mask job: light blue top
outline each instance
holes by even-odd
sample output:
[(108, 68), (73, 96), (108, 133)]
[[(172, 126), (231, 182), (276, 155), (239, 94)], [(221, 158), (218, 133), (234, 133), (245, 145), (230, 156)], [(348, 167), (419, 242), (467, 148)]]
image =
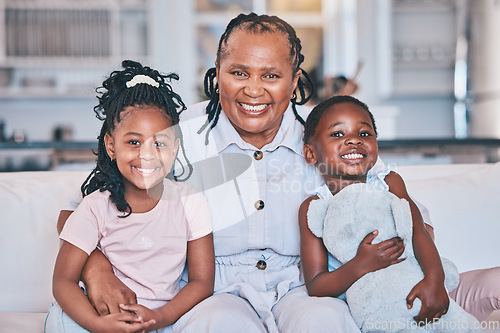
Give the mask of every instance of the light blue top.
[[(333, 196), (326, 184), (324, 184), (316, 190), (315, 195), (319, 197), (319, 200), (312, 201), (309, 208), (308, 217), (312, 216), (312, 218), (324, 218), (328, 206), (328, 202)], [(368, 174), (366, 183), (373, 185), (381, 189), (388, 191), (389, 187), (385, 181), (385, 178), (392, 170), (384, 166), (377, 166), (376, 173), (372, 173)], [(328, 254), (328, 268), (330, 272), (338, 268), (343, 264), (329, 253)], [(316, 231), (310, 230), (314, 233)]]
[[(308, 214), (308, 221), (315, 219), (320, 219), (324, 220), (329, 201), (333, 196), (326, 184), (324, 184), (315, 191), (315, 195), (320, 198), (317, 200), (313, 200), (310, 204)], [(389, 187), (385, 181), (385, 177), (392, 171), (384, 165), (379, 163), (374, 166), (370, 171), (372, 172), (368, 174), (366, 183), (373, 185), (377, 187), (388, 191)], [(328, 251), (328, 268), (329, 272), (333, 271), (340, 267), (343, 264)], [(310, 229), (316, 236), (321, 237), (316, 230), (309, 225)], [(345, 293), (337, 297), (344, 300), (345, 300)]]
[[(300, 252), (299, 242), (298, 209), (301, 203), (324, 182), (315, 167), (306, 163), (302, 151), (303, 125), (297, 121), (290, 106), (284, 114), (280, 128), (273, 141), (259, 149), (244, 141), (232, 125), (224, 112), (221, 112), (217, 125), (209, 132), (208, 145), (205, 145), (206, 129), (200, 134), (195, 134), (207, 120), (205, 112), (206, 101), (189, 107), (182, 115), (181, 126), (184, 136), (186, 152), (194, 169), (193, 175), (187, 182), (204, 192), (211, 208), (214, 233), (215, 255), (220, 256), (232, 255), (255, 249), (270, 249), (279, 254), (290, 256), (298, 256)], [(298, 110), (305, 118), (310, 109), (298, 106)]]

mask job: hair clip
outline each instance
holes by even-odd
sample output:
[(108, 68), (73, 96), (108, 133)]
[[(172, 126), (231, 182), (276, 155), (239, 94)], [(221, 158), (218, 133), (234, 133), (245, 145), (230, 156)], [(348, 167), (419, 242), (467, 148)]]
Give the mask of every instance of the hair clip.
[(134, 87), (135, 85), (143, 83), (146, 84), (153, 86), (157, 88), (159, 87), (159, 82), (156, 81), (152, 78), (146, 75), (141, 74), (137, 74), (139, 75), (134, 76), (130, 81), (126, 82), (126, 87), (129, 88)]

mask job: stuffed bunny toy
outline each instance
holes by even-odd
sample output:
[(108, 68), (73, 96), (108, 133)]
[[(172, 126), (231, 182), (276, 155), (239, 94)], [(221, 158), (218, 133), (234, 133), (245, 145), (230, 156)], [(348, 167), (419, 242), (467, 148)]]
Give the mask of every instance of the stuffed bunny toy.
[[(406, 298), (411, 290), (424, 276), (420, 266), (413, 253), (412, 236), (412, 221), (409, 203), (387, 191), (366, 183), (357, 183), (345, 187), (328, 201), (323, 199), (312, 201), (308, 213), (308, 224), (313, 234), (322, 239), (327, 250), (343, 264), (355, 257), (359, 245), (366, 235), (377, 229), (379, 233), (372, 243), (377, 243), (393, 237), (398, 236), (405, 242), (404, 261), (365, 275), (355, 282), (346, 292), (346, 299), (353, 317), (362, 332), (395, 332), (408, 331), (437, 332), (472, 332), (480, 326), (476, 319), (461, 308), (451, 298), (448, 312), (438, 322), (419, 327), (413, 318), (420, 312), (421, 302), (417, 297), (411, 309), (407, 309)], [(445, 286), (449, 292), (458, 286), (459, 275), (455, 265), (442, 257), (445, 274)]]

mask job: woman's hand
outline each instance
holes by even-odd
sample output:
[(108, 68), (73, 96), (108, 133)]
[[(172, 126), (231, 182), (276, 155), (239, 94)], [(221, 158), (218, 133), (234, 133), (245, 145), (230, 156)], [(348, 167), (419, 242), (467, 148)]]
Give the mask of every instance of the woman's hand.
[(411, 290), (406, 299), (408, 308), (411, 309), (414, 301), (417, 297), (422, 301), (422, 306), (418, 315), (414, 317), (415, 320), (420, 326), (438, 319), (448, 311), (449, 303), (449, 299), (448, 294), (444, 286), (444, 284), (429, 278), (425, 278), (416, 285)]
[(116, 277), (107, 258), (97, 249), (91, 254), (83, 270), (82, 276), (87, 288), (87, 295), (90, 302), (99, 314), (102, 316), (121, 312), (119, 304), (137, 304), (136, 294), (131, 290)]
[(101, 316), (103, 316), (120, 312), (119, 304), (136, 304), (137, 302), (135, 293), (132, 291), (125, 285), (113, 274), (103, 272), (103, 273), (90, 281), (86, 281), (87, 289), (87, 295), (90, 302)]
[(358, 248), (357, 253), (354, 259), (357, 263), (366, 273), (375, 271), (403, 261), (406, 258), (398, 258), (403, 254), (405, 247), (404, 243), (398, 236), (373, 245), (372, 242), (378, 234), (378, 230), (376, 230), (369, 234), (363, 239)]

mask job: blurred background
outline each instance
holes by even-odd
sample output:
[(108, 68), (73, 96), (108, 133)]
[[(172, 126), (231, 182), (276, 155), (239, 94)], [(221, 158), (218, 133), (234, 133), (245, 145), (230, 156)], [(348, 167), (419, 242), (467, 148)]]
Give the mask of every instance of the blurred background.
[(122, 59), (133, 59), (165, 72), (177, 72), (181, 78), (174, 88), (180, 93), (187, 105), (204, 100), (202, 83), (205, 71), (213, 66), (219, 38), (228, 22), (240, 12), (266, 13), (280, 16), (294, 27), (302, 41), (305, 61), (302, 67), (312, 76), (317, 85), (317, 93), (311, 105), (342, 89), (342, 84), (348, 82), (354, 95), (369, 105), (375, 116), (379, 130), (381, 155), (387, 163), (406, 164), (495, 162), (499, 160), (500, 130), (500, 0), (494, 0), (207, 0), (0, 0), (0, 171), (53, 170), (90, 168), (101, 122), (94, 117), (95, 89), (112, 70), (119, 69)]

